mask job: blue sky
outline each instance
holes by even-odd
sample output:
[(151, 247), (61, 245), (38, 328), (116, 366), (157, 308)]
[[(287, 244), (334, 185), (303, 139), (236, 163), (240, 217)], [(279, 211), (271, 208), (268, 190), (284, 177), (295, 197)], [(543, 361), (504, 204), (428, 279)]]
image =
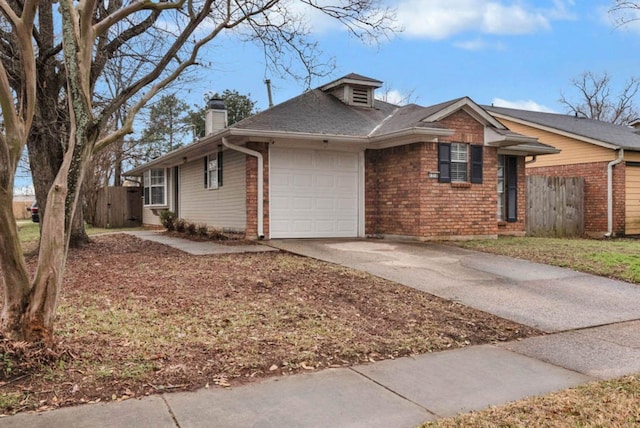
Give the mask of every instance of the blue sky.
[[(565, 112), (558, 100), (562, 91), (571, 99), (571, 80), (586, 71), (610, 73), (615, 87), (622, 86), (627, 78), (640, 73), (637, 51), (640, 46), (640, 26), (615, 27), (608, 12), (614, 0), (400, 0), (387, 3), (397, 9), (398, 23), (405, 30), (376, 46), (367, 46), (352, 38), (332, 22), (315, 14), (309, 16), (314, 35), (325, 54), (335, 60), (337, 67), (331, 76), (313, 82), (315, 87), (351, 72), (362, 74), (385, 82), (385, 89), (393, 96), (412, 94), (411, 101), (423, 105), (429, 105), (466, 95), (480, 103)], [(273, 83), (274, 102), (281, 102), (299, 94), (305, 89), (303, 84), (266, 73), (259, 48), (233, 42), (221, 44), (210, 50), (209, 60), (213, 62), (212, 70), (201, 74), (201, 78), (193, 84), (191, 93), (196, 103), (207, 90), (219, 91), (228, 88), (251, 94), (262, 111), (268, 106), (264, 78), (270, 78)]]
[[(335, 61), (336, 67), (331, 76), (312, 82), (313, 88), (352, 72), (362, 74), (385, 82), (384, 89), (393, 103), (411, 94), (410, 101), (425, 106), (468, 95), (478, 103), (563, 113), (565, 109), (558, 101), (563, 91), (570, 100), (574, 94), (570, 81), (586, 71), (597, 73), (609, 72), (615, 91), (631, 76), (640, 76), (640, 25), (615, 26), (609, 12), (614, 0), (383, 0), (397, 10), (398, 24), (404, 30), (375, 46), (366, 45), (355, 39), (330, 19), (315, 13), (307, 15), (312, 34), (327, 58)], [(263, 82), (266, 77), (272, 80), (274, 103), (280, 103), (305, 91), (303, 82), (281, 78), (266, 71), (262, 51), (256, 45), (240, 43), (232, 38), (224, 37), (208, 48), (202, 63), (211, 64), (209, 68), (198, 71), (197, 76), (180, 95), (191, 104), (202, 104), (205, 93), (233, 89), (256, 100), (258, 110), (265, 110), (268, 106), (267, 92)], [(16, 182), (17, 188), (28, 184), (24, 177)]]

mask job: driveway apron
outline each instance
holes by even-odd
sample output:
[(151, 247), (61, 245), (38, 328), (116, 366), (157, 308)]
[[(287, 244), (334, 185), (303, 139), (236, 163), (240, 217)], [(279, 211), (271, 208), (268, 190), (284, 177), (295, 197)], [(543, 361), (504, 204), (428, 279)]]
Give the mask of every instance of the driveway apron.
[(269, 245), (290, 252), (346, 266), (384, 278), (518, 322), (548, 332), (555, 332), (578, 329), (640, 319), (640, 286), (523, 260), (457, 248), (452, 246), (430, 243), (396, 242), (384, 240), (270, 240)]

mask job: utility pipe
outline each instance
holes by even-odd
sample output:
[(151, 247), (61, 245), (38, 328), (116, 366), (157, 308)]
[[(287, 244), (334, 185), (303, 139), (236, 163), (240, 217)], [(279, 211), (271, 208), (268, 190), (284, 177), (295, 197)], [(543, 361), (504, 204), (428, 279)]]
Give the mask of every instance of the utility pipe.
[(613, 237), (613, 167), (618, 164), (622, 163), (624, 156), (624, 149), (619, 147), (618, 154), (618, 158), (608, 163), (607, 168), (607, 194), (608, 210), (607, 214), (608, 218), (608, 230), (605, 236), (608, 237)]
[(264, 239), (263, 222), (263, 181), (264, 183), (263, 174), (263, 163), (264, 163), (262, 154), (256, 151), (232, 144), (227, 141), (226, 137), (222, 137), (222, 144), (229, 149), (243, 153), (257, 158), (257, 234), (259, 239)]

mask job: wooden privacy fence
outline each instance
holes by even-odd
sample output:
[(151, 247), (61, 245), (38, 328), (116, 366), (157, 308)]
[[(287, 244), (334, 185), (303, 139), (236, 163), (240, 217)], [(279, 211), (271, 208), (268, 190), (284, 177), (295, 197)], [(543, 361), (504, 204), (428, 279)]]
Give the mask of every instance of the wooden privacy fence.
[(95, 210), (94, 227), (111, 228), (136, 227), (142, 224), (142, 209), (141, 188), (137, 187), (105, 187), (99, 189), (97, 193)]
[(527, 199), (526, 226), (527, 236), (565, 237), (578, 236), (584, 234), (584, 179), (580, 177), (563, 177), (527, 176)]
[(33, 199), (27, 200), (15, 200), (14, 198), (13, 205), (13, 213), (16, 220), (31, 219), (31, 215), (27, 208), (30, 207), (35, 197), (31, 198)]

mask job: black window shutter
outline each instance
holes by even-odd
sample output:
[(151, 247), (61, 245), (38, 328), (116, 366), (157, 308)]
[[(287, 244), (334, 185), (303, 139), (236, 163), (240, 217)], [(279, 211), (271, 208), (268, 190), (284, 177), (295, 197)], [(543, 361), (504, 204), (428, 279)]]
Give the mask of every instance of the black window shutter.
[(450, 164), (451, 160), (451, 143), (438, 143), (438, 162), (439, 178), (439, 182), (446, 183), (451, 182)]
[(217, 170), (218, 176), (218, 187), (222, 187), (223, 183), (223, 152), (220, 150), (217, 154), (218, 172)]
[(208, 187), (208, 156), (205, 156), (204, 159), (204, 188), (207, 189)]
[(483, 182), (483, 146), (479, 145), (471, 145), (471, 183), (475, 183), (480, 184)]
[(518, 158), (514, 156), (505, 156), (505, 165), (506, 189), (507, 193), (506, 197), (507, 211), (507, 222), (513, 222), (517, 221), (517, 189), (518, 191), (517, 180), (518, 174), (517, 167), (518, 163), (517, 160)]

